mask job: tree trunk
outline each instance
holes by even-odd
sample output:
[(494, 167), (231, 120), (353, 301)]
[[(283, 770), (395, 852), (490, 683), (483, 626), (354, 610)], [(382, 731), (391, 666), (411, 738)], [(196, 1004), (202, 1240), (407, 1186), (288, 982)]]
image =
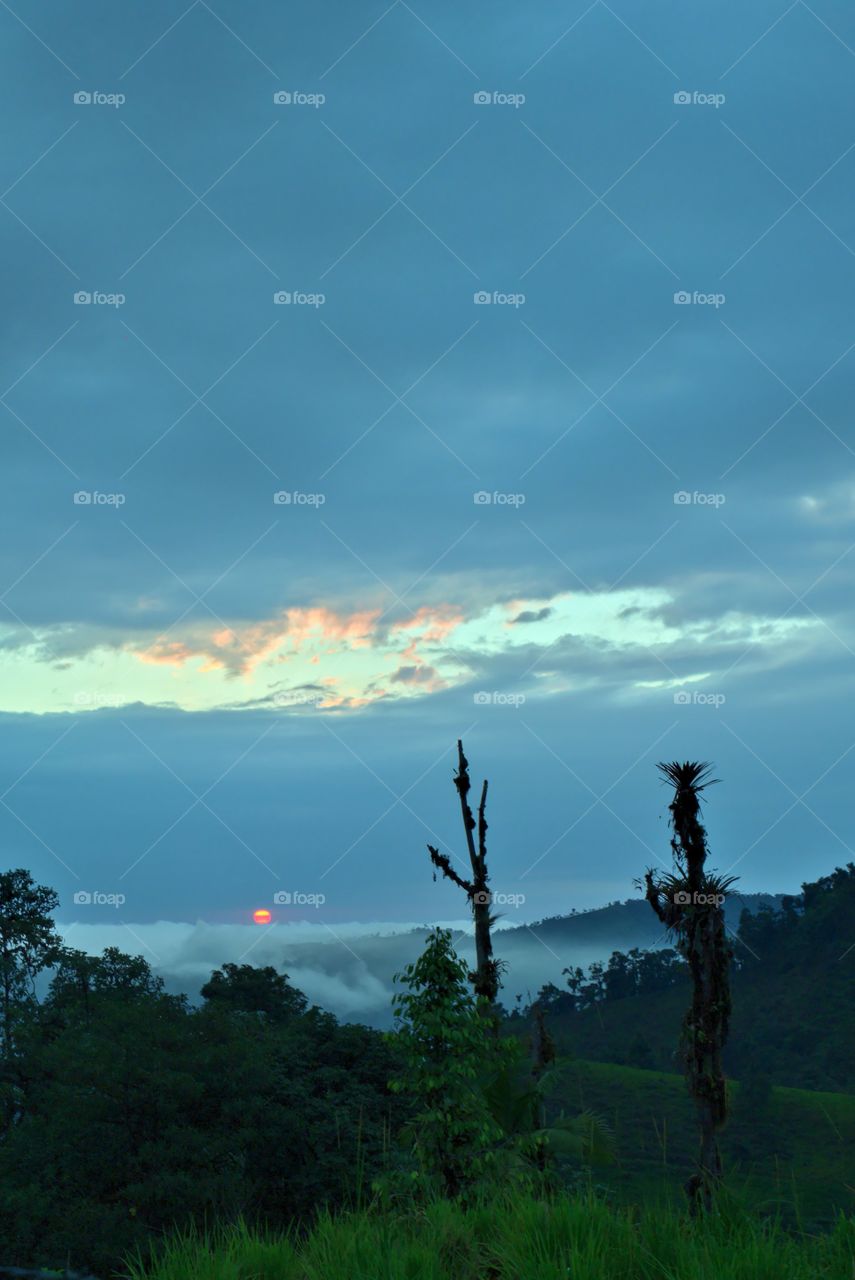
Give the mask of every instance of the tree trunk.
[(683, 1023), (682, 1050), (689, 1091), (694, 1101), (700, 1138), (697, 1169), (685, 1185), (691, 1214), (711, 1210), (723, 1172), (717, 1134), (725, 1122), (727, 1111), (726, 1085), (721, 1054), (727, 1038), (731, 1005), (729, 978), (730, 953), (722, 904), (724, 892), (733, 880), (709, 875), (704, 867), (707, 855), (706, 832), (700, 820), (699, 794), (710, 783), (707, 765), (676, 762), (657, 766), (676, 789), (670, 808), (673, 837), (671, 843), (679, 875), (654, 880), (652, 870), (646, 873), (647, 898), (662, 923), (677, 934), (677, 947), (688, 963), (692, 987), (692, 1001)]
[[(485, 815), (488, 782), (484, 780), (478, 811), (477, 824), (468, 801), (468, 794), (471, 786), (468, 769), (468, 762), (463, 752), (462, 741), (458, 740), (458, 772), (453, 780), (459, 796), (464, 829), (472, 874), (471, 880), (464, 879), (451, 866), (450, 859), (429, 844), (428, 849), (434, 866), (466, 892), (472, 910), (476, 955), (476, 969), (470, 976), (476, 995), (487, 999), (492, 1016), (499, 989), (499, 967), (493, 956), (491, 931), (494, 920), (491, 909), (492, 903), (486, 859), (486, 834), (488, 827)], [(477, 848), (475, 838), (476, 825), (478, 834)]]

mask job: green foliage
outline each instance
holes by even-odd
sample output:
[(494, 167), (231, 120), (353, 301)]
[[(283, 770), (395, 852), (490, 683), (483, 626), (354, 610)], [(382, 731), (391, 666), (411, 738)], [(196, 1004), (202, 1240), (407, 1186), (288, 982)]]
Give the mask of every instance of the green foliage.
[(7, 1056), (14, 1051), (14, 1034), (17, 1021), (34, 1001), (34, 982), (39, 973), (54, 963), (62, 948), (62, 942), (50, 917), (59, 901), (55, 891), (43, 886), (37, 886), (27, 870), (17, 869), (0, 874), (0, 1049)]
[(736, 1152), (743, 1162), (756, 1161), (773, 1154), (776, 1159), (792, 1159), (793, 1151), (791, 1132), (788, 1126), (779, 1124), (777, 1100), (774, 1095), (771, 1076), (759, 1057), (743, 1075), (735, 1094), (733, 1111), (734, 1141)]
[(153, 975), (145, 958), (128, 956), (114, 947), (106, 948), (101, 956), (91, 956), (75, 949), (64, 947), (59, 957), (43, 1007), (45, 1011), (71, 1018), (76, 1014), (88, 1021), (91, 999), (111, 995), (124, 1000), (161, 996), (164, 988), (163, 980)]
[(571, 1013), (593, 1008), (604, 1001), (613, 1001), (667, 989), (684, 983), (688, 975), (688, 966), (677, 950), (667, 948), (645, 951), (633, 948), (628, 952), (613, 951), (606, 967), (600, 961), (590, 965), (587, 972), (578, 966), (562, 970), (568, 990), (563, 991), (552, 983), (544, 984), (534, 1003), (550, 1013)]
[(146, 1272), (138, 1263), (131, 1267), (130, 1280), (323, 1280), (505, 1280), (783, 1280), (850, 1280), (855, 1256), (855, 1221), (840, 1217), (829, 1234), (820, 1238), (787, 1234), (773, 1222), (762, 1226), (730, 1200), (720, 1216), (691, 1223), (668, 1207), (641, 1213), (610, 1207), (588, 1191), (580, 1195), (539, 1198), (523, 1193), (485, 1197), (467, 1206), (441, 1199), (429, 1201), (419, 1213), (365, 1211), (353, 1214), (321, 1215), (313, 1230), (302, 1239), (255, 1233), (242, 1224), (206, 1237), (195, 1233), (172, 1238), (155, 1266)]
[[(557, 1182), (585, 1179), (584, 1166), (603, 1160), (601, 1177), (615, 1198), (651, 1203), (685, 1171), (678, 1156), (693, 1121), (678, 1078), (564, 1060), (534, 1074), (515, 1041), (495, 1034), (494, 1011), (468, 993), (466, 970), (443, 931), (404, 976), (410, 993), (396, 997), (402, 1030), (387, 1039), (361, 1026), (339, 1026), (272, 969), (230, 964), (212, 974), (199, 1010), (167, 992), (144, 960), (110, 947), (99, 957), (62, 947), (49, 918), (57, 899), (22, 871), (0, 876), (0, 934), (12, 1035), (4, 1038), (0, 1066), (6, 1124), (0, 1138), (0, 1259), (8, 1264), (85, 1268), (107, 1280), (129, 1250), (161, 1280), (200, 1276), (287, 1280), (399, 1280), (511, 1280), (588, 1280), (592, 1278), (727, 1280), (837, 1280), (851, 1270), (851, 1223), (818, 1241), (789, 1240), (773, 1229), (735, 1218), (733, 1258), (725, 1257), (722, 1224), (692, 1226), (658, 1211), (635, 1221), (592, 1200), (558, 1198)], [(770, 1088), (759, 1066), (764, 1036), (784, 1036), (793, 1063), (802, 1053), (814, 1074), (844, 1072), (852, 1017), (851, 966), (829, 964), (850, 946), (855, 867), (849, 866), (748, 925), (753, 957), (736, 974), (749, 998), (771, 997), (743, 1051), (756, 1067), (734, 1091), (733, 1120), (722, 1141), (755, 1207), (779, 1209), (797, 1227), (790, 1201), (799, 1196), (811, 1227), (828, 1229), (844, 1198), (854, 1119), (851, 1098)], [(684, 995), (661, 966), (646, 994), (618, 995), (642, 962), (631, 955), (592, 974), (599, 1001), (569, 1018), (577, 1032), (602, 1019), (622, 1050), (657, 1060)], [(376, 1180), (383, 1191), (371, 1213), (335, 1218), (324, 1211), (361, 1203), (365, 1186)], [(213, 1251), (200, 1233), (213, 1224), (238, 1224)], [(33, 981), (47, 965), (55, 969), (47, 997), (36, 1002)], [(569, 1020), (542, 1000), (560, 1048)], [(388, 1183), (390, 1139), (400, 1133), (406, 1146)], [(401, 1213), (386, 1190), (408, 1188)], [(292, 1227), (289, 1244), (263, 1234)], [(451, 1202), (430, 1198), (457, 1186)], [(825, 1018), (827, 1001), (840, 1026)]]
[(419, 1192), (438, 1189), (450, 1197), (465, 1196), (496, 1169), (495, 1150), (502, 1134), (489, 1112), (483, 1085), (508, 1051), (507, 1043), (496, 1039), (489, 1001), (473, 998), (468, 989), (468, 966), (453, 952), (451, 930), (436, 929), (429, 935), (422, 956), (395, 978), (410, 988), (392, 998), (399, 1028), (390, 1036), (404, 1060), (404, 1071), (389, 1083), (391, 1091), (411, 1096), (417, 1112), (402, 1136), (411, 1145), (418, 1167), (411, 1172), (410, 1182)]
[(544, 1071), (534, 1074), (519, 1042), (509, 1041), (503, 1061), (487, 1081), (485, 1092), (491, 1114), (504, 1135), (500, 1147), (505, 1172), (531, 1183), (533, 1175), (540, 1175), (539, 1181), (546, 1187), (563, 1185), (558, 1173), (568, 1158), (573, 1164), (610, 1163), (615, 1159), (614, 1138), (604, 1118), (587, 1109), (580, 1114), (566, 1115), (563, 1103), (561, 1084), (563, 1066), (557, 1062)]
[[(855, 1091), (855, 1057), (850, 1050), (855, 1036), (855, 968), (852, 947), (852, 921), (855, 916), (855, 866), (850, 865), (807, 885), (778, 910), (743, 911), (738, 936), (734, 939), (735, 963), (731, 978), (732, 995), (731, 1032), (723, 1060), (728, 1075), (740, 1080), (755, 1069), (756, 1060), (762, 1056), (773, 1084), (832, 1092)], [(689, 988), (686, 965), (681, 961), (673, 965), (673, 980), (636, 985), (634, 994), (585, 1004), (557, 991), (546, 1001), (559, 1050), (586, 1059), (671, 1071), (677, 1067), (674, 1049)]]
[[(756, 1112), (742, 1096), (742, 1082), (729, 1082), (733, 1112), (721, 1138), (728, 1184), (756, 1215), (780, 1214), (789, 1229), (829, 1230), (838, 1211), (855, 1212), (851, 1153), (855, 1146), (855, 1096), (773, 1087), (767, 1111)], [(562, 1063), (554, 1089), (555, 1104), (583, 1108), (605, 1118), (614, 1135), (616, 1161), (597, 1166), (596, 1178), (619, 1203), (652, 1206), (680, 1197), (680, 1189), (692, 1169), (695, 1116), (681, 1075), (578, 1060)]]
[(401, 1136), (416, 1159), (406, 1179), (399, 1172), (377, 1182), (386, 1200), (407, 1188), (423, 1197), (438, 1191), (451, 1198), (465, 1198), (489, 1185), (512, 1183), (546, 1188), (560, 1186), (559, 1169), (568, 1157), (575, 1163), (613, 1159), (613, 1141), (606, 1122), (592, 1113), (568, 1116), (550, 1097), (557, 1071), (533, 1066), (519, 1040), (496, 1037), (490, 1002), (469, 995), (466, 964), (453, 951), (450, 931), (437, 930), (430, 934), (423, 955), (399, 977), (411, 990), (394, 998), (400, 1024), (393, 1038), (407, 1066), (389, 1086), (412, 1097), (416, 1112)]
[(257, 1014), (275, 1022), (284, 1022), (295, 1015), (305, 1013), (308, 1003), (304, 995), (289, 985), (287, 975), (281, 975), (271, 966), (256, 968), (250, 965), (225, 964), (222, 969), (213, 971), (211, 978), (201, 989), (201, 996), (208, 1002), (239, 1013)]
[(73, 1266), (107, 1276), (128, 1249), (143, 1250), (176, 1226), (234, 1221), (240, 1213), (281, 1228), (296, 1220), (309, 1221), (324, 1204), (358, 1203), (362, 1183), (383, 1170), (389, 1130), (407, 1117), (406, 1101), (391, 1098), (385, 1085), (398, 1061), (379, 1033), (357, 1026), (340, 1026), (332, 1015), (307, 1009), (305, 997), (272, 971), (241, 968), (212, 977), (214, 996), (196, 1010), (183, 997), (168, 995), (145, 961), (110, 948), (99, 958), (68, 950), (62, 953), (46, 1000), (18, 1011), (15, 1060), (4, 1059), (4, 1070), (14, 1071), (16, 1114), (0, 1145), (0, 1259), (7, 1264)]

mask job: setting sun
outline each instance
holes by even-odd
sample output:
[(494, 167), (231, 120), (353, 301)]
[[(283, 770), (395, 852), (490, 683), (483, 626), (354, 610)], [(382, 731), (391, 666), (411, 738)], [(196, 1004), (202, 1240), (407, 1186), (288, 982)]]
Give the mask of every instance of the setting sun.
[(268, 909), (256, 909), (253, 914), (253, 919), (256, 924), (270, 924), (272, 919), (271, 913)]

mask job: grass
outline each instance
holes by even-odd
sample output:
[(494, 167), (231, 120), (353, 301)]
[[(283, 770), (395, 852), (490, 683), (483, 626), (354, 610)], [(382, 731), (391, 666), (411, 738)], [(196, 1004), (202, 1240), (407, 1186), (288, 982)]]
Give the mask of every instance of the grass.
[(419, 1209), (382, 1211), (378, 1206), (333, 1215), (322, 1212), (311, 1230), (284, 1236), (252, 1230), (245, 1222), (204, 1235), (196, 1231), (173, 1235), (147, 1268), (139, 1259), (130, 1266), (130, 1280), (855, 1280), (855, 1226), (851, 1158), (855, 1134), (855, 1098), (849, 1095), (775, 1088), (763, 1121), (734, 1109), (723, 1143), (728, 1182), (717, 1216), (693, 1224), (686, 1216), (680, 1187), (691, 1168), (697, 1134), (684, 1080), (678, 1075), (573, 1059), (563, 1064), (560, 1093), (569, 1109), (588, 1107), (606, 1116), (617, 1139), (617, 1165), (597, 1167), (593, 1175), (601, 1194), (588, 1189), (545, 1200), (523, 1193), (499, 1196), (468, 1209), (440, 1200)]
[(840, 1217), (830, 1232), (816, 1237), (786, 1233), (777, 1223), (762, 1223), (731, 1202), (717, 1216), (695, 1224), (673, 1209), (661, 1208), (644, 1212), (610, 1206), (589, 1192), (546, 1201), (525, 1194), (499, 1198), (465, 1209), (443, 1200), (419, 1209), (382, 1212), (370, 1209), (332, 1216), (324, 1212), (306, 1237), (255, 1234), (244, 1222), (206, 1238), (195, 1232), (174, 1236), (148, 1270), (137, 1260), (130, 1268), (131, 1280), (852, 1280), (855, 1275), (855, 1220)]
[[(811, 1230), (828, 1229), (839, 1212), (855, 1212), (852, 1151), (855, 1147), (855, 1096), (785, 1088), (773, 1088), (766, 1117), (747, 1115), (739, 1105), (739, 1084), (730, 1081), (731, 1115), (721, 1137), (721, 1147), (729, 1185), (749, 1209), (759, 1214), (780, 1214), (788, 1224)], [(597, 1168), (594, 1176), (622, 1203), (661, 1203), (669, 1198), (679, 1203), (679, 1190), (692, 1170), (697, 1144), (696, 1122), (684, 1080), (680, 1075), (596, 1062), (571, 1060), (562, 1067), (560, 1096), (567, 1109), (589, 1108), (603, 1115), (616, 1133), (617, 1165)]]

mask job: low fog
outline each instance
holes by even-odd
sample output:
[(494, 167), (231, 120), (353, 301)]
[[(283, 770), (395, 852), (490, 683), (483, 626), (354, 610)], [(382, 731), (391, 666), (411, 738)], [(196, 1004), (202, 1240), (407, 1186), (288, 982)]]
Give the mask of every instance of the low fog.
[[(193, 1004), (198, 1002), (200, 989), (213, 970), (227, 963), (272, 966), (316, 1004), (341, 1019), (387, 1029), (392, 1023), (391, 1000), (396, 988), (392, 977), (419, 956), (430, 925), (410, 923), (329, 925), (323, 922), (275, 923), (270, 926), (171, 922), (132, 925), (117, 919), (117, 923), (60, 925), (65, 943), (93, 955), (112, 945), (127, 953), (143, 956), (173, 994), (185, 993)], [(561, 969), (607, 961), (612, 951), (669, 946), (669, 940), (645, 901), (628, 901), (589, 911), (527, 924), (510, 924), (499, 919), (494, 932), (495, 955), (508, 964), (500, 997), (506, 1008), (512, 1008), (519, 997), (527, 1004), (545, 983), (565, 984)], [(470, 920), (438, 922), (453, 931), (457, 953), (474, 964), (474, 943)], [(732, 896), (726, 905), (728, 925), (735, 935), (742, 909), (776, 901), (772, 895)]]

